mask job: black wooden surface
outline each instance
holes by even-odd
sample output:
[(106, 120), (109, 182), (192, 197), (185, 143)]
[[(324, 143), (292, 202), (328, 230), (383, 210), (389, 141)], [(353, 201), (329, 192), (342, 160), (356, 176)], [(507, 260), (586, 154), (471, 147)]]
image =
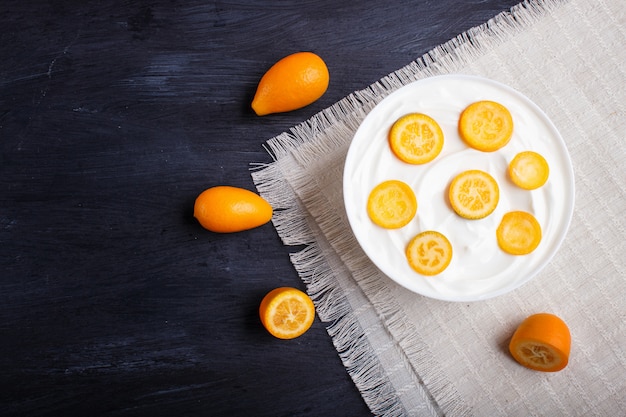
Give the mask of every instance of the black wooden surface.
[[(292, 249), (283, 246), (271, 224), (234, 235), (217, 235), (204, 230), (192, 218), (193, 200), (205, 188), (222, 184), (254, 189), (249, 170), (251, 162), (271, 162), (262, 143), (346, 96), (414, 60), (437, 45), (515, 5), (513, 0), (377, 1), (179, 1), (175, 0), (107, 1), (4, 1), (0, 7), (0, 414), (34, 416), (62, 415), (159, 416), (362, 416), (370, 413), (342, 364), (322, 323), (317, 320), (307, 334), (290, 342), (274, 339), (263, 330), (256, 311), (265, 292), (282, 285), (304, 288), (287, 256)], [(332, 79), (327, 93), (315, 104), (291, 113), (258, 117), (248, 107), (259, 79), (271, 64), (287, 54), (305, 50), (317, 52), (327, 62)]]

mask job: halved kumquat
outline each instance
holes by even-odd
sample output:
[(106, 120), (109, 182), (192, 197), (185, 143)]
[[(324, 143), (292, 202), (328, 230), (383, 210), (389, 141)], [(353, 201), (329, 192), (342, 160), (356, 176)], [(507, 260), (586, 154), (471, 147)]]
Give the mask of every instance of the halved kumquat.
[(527, 317), (519, 326), (514, 333), (509, 344), (509, 350), (514, 359), (523, 366), (534, 370), (546, 372), (554, 372), (559, 371), (566, 367), (569, 361), (571, 346), (571, 335), (567, 324), (558, 316), (548, 313), (539, 313)]
[(292, 339), (302, 335), (310, 328), (314, 320), (315, 312), (315, 308), (313, 302), (307, 294), (295, 288), (287, 287), (279, 287), (269, 292), (262, 300), (259, 309), (260, 320), (269, 333), (278, 338), (283, 339)]

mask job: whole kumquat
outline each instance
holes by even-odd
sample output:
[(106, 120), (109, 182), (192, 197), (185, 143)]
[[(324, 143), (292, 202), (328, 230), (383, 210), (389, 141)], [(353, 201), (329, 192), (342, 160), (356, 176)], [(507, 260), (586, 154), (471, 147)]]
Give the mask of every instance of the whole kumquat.
[(195, 199), (194, 210), (194, 216), (205, 229), (220, 233), (231, 233), (251, 229), (263, 225), (271, 220), (273, 213), (272, 207), (265, 199), (251, 191), (241, 188), (229, 186), (215, 186), (204, 191)]
[(272, 66), (261, 78), (251, 105), (256, 114), (260, 116), (276, 113), (292, 111), (308, 105), (319, 99), (327, 90), (329, 83), (329, 72), (326, 64), (321, 57), (311, 52), (297, 52), (281, 59)]

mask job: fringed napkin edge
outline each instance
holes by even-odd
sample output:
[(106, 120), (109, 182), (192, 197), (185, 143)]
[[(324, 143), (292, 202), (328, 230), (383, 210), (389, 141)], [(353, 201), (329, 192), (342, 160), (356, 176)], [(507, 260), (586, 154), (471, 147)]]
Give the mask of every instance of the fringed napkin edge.
[[(299, 251), (291, 254), (291, 261), (315, 303), (320, 320), (329, 324), (327, 329), (342, 361), (369, 408), (376, 415), (406, 415), (406, 409), (394, 391), (394, 387), (384, 374), (373, 349), (360, 345), (367, 342), (364, 332), (352, 313), (352, 307), (347, 300), (335, 276), (335, 271), (327, 262), (327, 250), (318, 240), (320, 233), (305, 206), (284, 177), (285, 170), (297, 169), (307, 163), (305, 152), (301, 152), (308, 143), (313, 142), (322, 134), (327, 141), (321, 152), (333, 152), (337, 147), (345, 145), (345, 134), (350, 139), (362, 120), (372, 108), (393, 91), (410, 83), (426, 77), (458, 72), (469, 62), (480, 57), (488, 50), (504, 42), (516, 33), (531, 25), (559, 5), (568, 2), (564, 0), (523, 1), (506, 12), (502, 12), (484, 24), (473, 28), (437, 47), (400, 69), (386, 76), (364, 89), (351, 94), (302, 123), (266, 142), (266, 149), (275, 161), (269, 164), (251, 164), (252, 177), (258, 191), (276, 209), (272, 222), (284, 244), (288, 246), (305, 246)], [(427, 389), (420, 375), (416, 374), (417, 381), (425, 390), (422, 394), (431, 404), (426, 405), (431, 415), (471, 415), (470, 411), (463, 407), (445, 379), (431, 378)], [(341, 133), (327, 134), (341, 125)], [(442, 386), (430, 386), (439, 379)]]

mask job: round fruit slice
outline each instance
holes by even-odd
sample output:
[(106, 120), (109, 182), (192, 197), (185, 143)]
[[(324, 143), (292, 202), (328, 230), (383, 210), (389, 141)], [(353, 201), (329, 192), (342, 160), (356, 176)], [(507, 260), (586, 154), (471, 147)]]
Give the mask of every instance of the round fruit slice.
[(549, 174), (549, 167), (547, 162), (543, 156), (533, 151), (524, 151), (516, 155), (510, 163), (508, 171), (510, 177), (514, 184), (526, 190), (534, 190), (544, 185), (548, 178)]
[(470, 146), (483, 152), (493, 152), (503, 147), (510, 141), (513, 131), (513, 119), (508, 109), (501, 104), (496, 102), (486, 100), (476, 102), (469, 105), (460, 115), (458, 126), (460, 137)]
[(565, 322), (557, 316), (547, 313), (539, 313), (530, 316), (523, 321), (514, 333), (509, 344), (509, 350), (514, 359), (522, 365), (533, 370), (548, 372), (554, 372), (562, 370), (568, 363), (571, 345), (571, 337), (569, 329)]
[(293, 339), (305, 333), (311, 326), (314, 320), (315, 312), (314, 304), (307, 294), (295, 288), (287, 287), (280, 287), (269, 292), (263, 299), (260, 305), (259, 311), (261, 322), (271, 335), (281, 339)]
[(511, 255), (525, 255), (530, 253), (536, 249), (540, 242), (542, 237), (542, 233), (541, 226), (532, 214), (521, 211), (513, 211), (505, 214), (502, 219), (496, 231), (497, 239), (500, 248)]
[(444, 140), (442, 129), (436, 121), (427, 115), (419, 113), (412, 113), (401, 117), (394, 123), (390, 130), (389, 137), (389, 142), (391, 149), (396, 156), (403, 161), (412, 164), (424, 164), (431, 161), (436, 158), (442, 149)]
[(445, 270), (451, 262), (452, 256), (452, 247), (448, 239), (441, 233), (434, 231), (426, 231), (417, 235), (411, 240), (406, 249), (406, 257), (412, 269), (421, 274), (430, 276), (439, 274)]
[(398, 180), (389, 180), (381, 183), (372, 190), (368, 198), (367, 205), (367, 211), (370, 218), (374, 223), (384, 228), (391, 229), (401, 228), (410, 222), (416, 214), (418, 205), (414, 192), (406, 183)]
[(457, 175), (453, 180), (450, 186), (449, 193), (449, 199), (452, 207), (457, 214), (462, 217), (468, 219), (480, 219), (486, 217), (494, 211), (499, 201), (499, 188), (497, 182), (492, 176), (485, 172), (480, 170), (468, 170)]

